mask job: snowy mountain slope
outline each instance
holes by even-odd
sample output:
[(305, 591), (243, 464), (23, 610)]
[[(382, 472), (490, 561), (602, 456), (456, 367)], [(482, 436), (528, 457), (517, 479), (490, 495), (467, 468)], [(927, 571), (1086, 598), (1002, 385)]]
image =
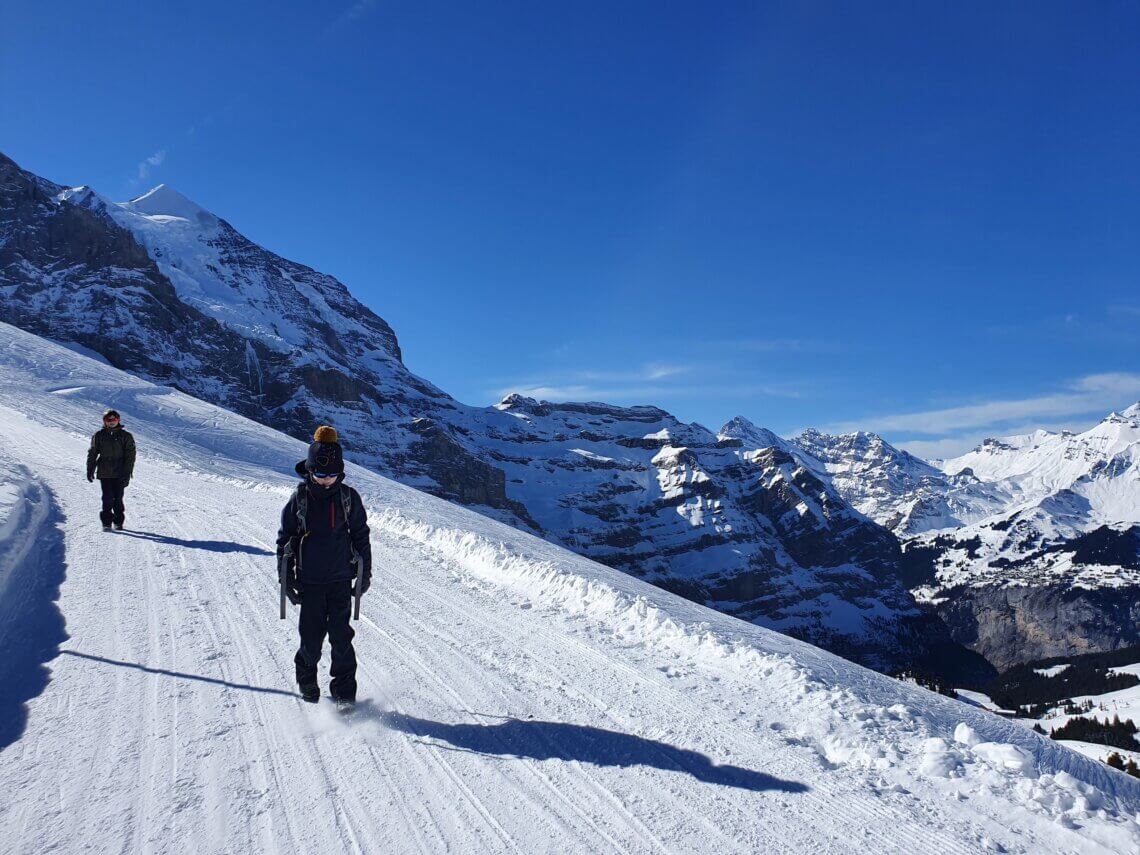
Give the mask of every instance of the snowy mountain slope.
[(535, 522), (563, 545), (695, 600), (765, 626), (804, 637), (846, 656), (886, 670), (905, 662), (972, 674), (979, 668), (955, 649), (944, 629), (917, 608), (901, 583), (898, 546), (889, 534), (857, 513), (796, 459), (779, 449), (746, 450), (738, 440), (721, 438), (699, 425), (685, 425), (657, 407), (620, 408), (598, 403), (549, 403), (514, 395), (499, 403), (499, 409), (514, 416), (518, 431), (485, 436), (493, 460), (506, 472), (509, 485), (517, 485)]
[(496, 407), (466, 407), (405, 369), (391, 327), (353, 299), (342, 283), (252, 244), (223, 220), (164, 185), (126, 204), (107, 201), (89, 188), (64, 188), (38, 178), (0, 156), (0, 301), (5, 319), (34, 332), (87, 347), (134, 374), (181, 389), (299, 437), (316, 421), (328, 421), (354, 442), (358, 463), (437, 495), (478, 506), (483, 512), (723, 611), (797, 635), (884, 670), (907, 666), (986, 668), (955, 644), (937, 618), (919, 609), (901, 580), (899, 549), (893, 538), (851, 508), (827, 483), (787, 454), (749, 449), (653, 407), (615, 407), (597, 403), (553, 405), (513, 396)]
[(1011, 494), (1006, 508), (976, 523), (958, 528), (950, 537), (929, 536), (918, 540), (918, 544), (936, 543), (945, 548), (935, 577), (938, 587), (1031, 584), (1065, 578), (1078, 588), (1112, 587), (1138, 581), (1134, 570), (1140, 556), (1133, 547), (1100, 563), (1093, 554), (1087, 564), (1081, 563), (1081, 541), (1099, 530), (1102, 539), (1113, 539), (1111, 532), (1122, 532), (1123, 541), (1132, 544), (1132, 530), (1140, 525), (1140, 403), (1119, 414), (1113, 413), (1089, 430), (1080, 434), (1039, 432), (1029, 435), (987, 441), (968, 454), (942, 463), (948, 473), (970, 473)]
[(808, 429), (790, 441), (842, 496), (861, 512), (903, 538), (931, 530), (953, 528), (986, 517), (1008, 505), (1009, 498), (1000, 486), (990, 486), (967, 472), (948, 474), (906, 452), (892, 446), (877, 435), (863, 432), (833, 436)]
[[(0, 293), (5, 319), (35, 332), (89, 347), (116, 365), (158, 382), (169, 384), (290, 431), (315, 419), (318, 411), (369, 442), (360, 449), (362, 463), (401, 471), (409, 482), (444, 492), (449, 461), (431, 460), (413, 450), (424, 438), (412, 426), (416, 419), (458, 406), (446, 394), (404, 369), (395, 335), (387, 323), (353, 299), (341, 282), (276, 255), (248, 241), (224, 221), (164, 186), (128, 203), (111, 203), (89, 188), (64, 188), (30, 174), (0, 155)], [(457, 447), (450, 448), (453, 466), (466, 466), (463, 487), (472, 501), (507, 507), (499, 479)]]
[(1012, 483), (1027, 500), (1038, 498), (1074, 484), (1084, 478), (1108, 474), (1104, 470), (1116, 460), (1118, 465), (1133, 463), (1137, 456), (1137, 445), (1140, 441), (1140, 404), (1135, 404), (1119, 413), (1112, 413), (1091, 429), (1080, 433), (1065, 431), (1058, 433), (1040, 430), (1031, 434), (987, 440), (971, 452), (942, 462), (941, 468), (948, 473), (957, 473), (969, 468), (978, 477), (989, 482), (1002, 481)]
[[(0, 742), (0, 773), (7, 786), (0, 808), (0, 838), (15, 851), (462, 851), (1021, 852), (1133, 852), (1140, 843), (1140, 783), (987, 713), (879, 675), (802, 642), (726, 617), (494, 521), (350, 465), (350, 476), (370, 508), (377, 573), (357, 635), (366, 705), (353, 721), (302, 704), (290, 691), (295, 624), (277, 620), (271, 538), (303, 444), (225, 410), (141, 380), (6, 325), (0, 325), (0, 424), (5, 440), (4, 493), (43, 489), (57, 509), (39, 525), (60, 533), (63, 549), (3, 565), (18, 574), (20, 588), (66, 620), (66, 637), (23, 647), (0, 621), (1, 644), (52, 674), (46, 686), (32, 687), (25, 719)], [(81, 473), (89, 423), (107, 403), (122, 410), (142, 452), (128, 496), (127, 533), (98, 531), (97, 493)], [(25, 609), (6, 587), (0, 607), (18, 613)]]
[(1089, 503), (1083, 510), (1071, 505), (1062, 514), (1080, 510), (1086, 518), (1078, 522), (1081, 532), (1103, 525), (1118, 526), (1140, 522), (1140, 403), (1118, 413), (1109, 414), (1100, 424), (1083, 433), (1038, 431), (1032, 434), (987, 440), (967, 454), (932, 465), (894, 447), (875, 434), (861, 432), (836, 436), (809, 429), (787, 441), (738, 417), (720, 430), (720, 436), (741, 438), (748, 449), (776, 445), (795, 454), (855, 508), (904, 539), (962, 529), (986, 520), (1007, 518), (1010, 514), (1073, 494)]
[[(1029, 435), (988, 440), (965, 456), (941, 462), (939, 469), (893, 447), (872, 433), (830, 436), (811, 430), (779, 443), (858, 510), (896, 533), (903, 541), (905, 576), (918, 600), (935, 608), (955, 638), (1002, 668), (1037, 658), (1114, 649), (1140, 640), (1140, 407), (1136, 405), (1080, 434), (1039, 431)], [(771, 434), (751, 432), (737, 421), (721, 430), (722, 435), (748, 436), (752, 442), (772, 442)]]
[(986, 441), (971, 453), (941, 464), (954, 478), (966, 473), (1011, 496), (1008, 506), (983, 519), (948, 532), (930, 532), (912, 539), (906, 546), (909, 561), (927, 578), (916, 591), (920, 599), (934, 604), (957, 638), (983, 654), (1000, 667), (1037, 658), (1113, 649), (1140, 643), (1140, 405), (1135, 405), (1080, 434), (1044, 432)]

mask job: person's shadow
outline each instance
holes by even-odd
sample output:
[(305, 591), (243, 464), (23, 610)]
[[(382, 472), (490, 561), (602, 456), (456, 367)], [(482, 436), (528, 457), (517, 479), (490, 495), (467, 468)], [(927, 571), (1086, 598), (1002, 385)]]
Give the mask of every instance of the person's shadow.
[(257, 555), (274, 555), (271, 551), (259, 547), (227, 541), (187, 540), (172, 536), (140, 531), (122, 530), (117, 533), (118, 535), (189, 548), (222, 553), (243, 553)]
[(400, 713), (379, 711), (373, 708), (372, 713), (390, 729), (441, 742), (455, 749), (477, 753), (544, 760), (552, 759), (583, 762), (601, 766), (628, 767), (639, 765), (688, 774), (699, 781), (755, 791), (776, 790), (791, 793), (805, 793), (809, 787), (803, 783), (779, 779), (764, 773), (735, 766), (714, 764), (706, 755), (658, 741), (606, 729), (568, 723), (507, 718), (495, 723), (467, 723), (451, 724), (423, 719)]
[(242, 690), (258, 693), (280, 695), (288, 697), (296, 697), (297, 693), (278, 688), (272, 688), (232, 682), (224, 679), (148, 666), (136, 663), (89, 654), (74, 650), (62, 650), (59, 655), (75, 657), (93, 662), (130, 669), (145, 673), (221, 686), (226, 688)]

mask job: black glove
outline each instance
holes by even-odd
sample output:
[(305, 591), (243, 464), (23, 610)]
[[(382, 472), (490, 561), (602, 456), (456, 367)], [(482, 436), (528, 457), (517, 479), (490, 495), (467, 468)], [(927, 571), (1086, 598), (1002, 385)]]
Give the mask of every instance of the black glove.
[(286, 590), (286, 595), (289, 601), (294, 605), (301, 605), (301, 589), (294, 579), (291, 585), (287, 581)]
[(290, 562), (286, 568), (285, 585), (285, 590), (286, 596), (291, 603), (295, 605), (299, 605), (301, 601), (301, 588), (296, 575), (296, 566), (294, 562)]
[(125, 478), (122, 485), (124, 489), (130, 484), (130, 478)]
[(295, 605), (301, 605), (302, 588), (296, 576), (295, 565), (291, 565), (288, 570), (286, 580), (286, 595), (290, 602)]
[(88, 482), (92, 482), (92, 484), (95, 479), (94, 480), (94, 475), (91, 473), (87, 473), (87, 478)]
[(371, 576), (369, 575), (361, 576), (359, 592), (362, 595), (366, 593), (369, 589), (371, 584)]

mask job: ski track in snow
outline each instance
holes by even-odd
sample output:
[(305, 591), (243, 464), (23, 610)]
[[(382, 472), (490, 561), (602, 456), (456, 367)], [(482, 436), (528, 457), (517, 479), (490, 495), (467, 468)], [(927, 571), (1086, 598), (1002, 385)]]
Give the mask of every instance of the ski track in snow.
[[(173, 391), (154, 387), (0, 323), (0, 424), (4, 433), (4, 483), (53, 497), (62, 533), (65, 574), (56, 604), (67, 625), (58, 655), (45, 648), (52, 679), (26, 703), (27, 720), (16, 740), (0, 744), (0, 848), (16, 852), (886, 852), (1135, 852), (1140, 845), (1140, 785), (988, 714), (886, 679), (796, 641), (734, 621), (463, 510), (350, 466), (349, 479), (365, 496), (373, 523), (374, 581), (356, 628), (362, 702), (354, 717), (338, 717), (329, 701), (304, 705), (293, 691), (296, 609), (279, 621), (272, 540), (303, 444)], [(87, 438), (105, 404), (119, 407), (139, 443), (140, 461), (127, 495), (127, 532), (104, 534), (98, 523), (99, 490), (82, 479)], [(10, 606), (11, 589), (47, 601), (51, 593), (14, 574), (11, 539), (0, 538), (0, 606)], [(1001, 766), (1023, 756), (1032, 757), (1032, 775)], [(32, 477), (12, 478), (15, 461)]]

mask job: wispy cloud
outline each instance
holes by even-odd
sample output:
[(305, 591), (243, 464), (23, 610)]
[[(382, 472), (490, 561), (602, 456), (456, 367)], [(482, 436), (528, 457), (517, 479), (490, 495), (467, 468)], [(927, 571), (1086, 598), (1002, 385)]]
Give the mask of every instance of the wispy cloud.
[(528, 385), (508, 387), (495, 391), (492, 396), (500, 399), (511, 393), (516, 393), (536, 399), (555, 402), (578, 401), (599, 401), (628, 400), (632, 398), (648, 400), (665, 394), (665, 388), (648, 385), (644, 386), (614, 386), (610, 387), (582, 384), (568, 384), (566, 385)]
[(755, 353), (830, 353), (839, 352), (845, 349), (845, 343), (837, 340), (811, 339), (789, 337), (787, 338), (756, 338), (736, 339), (708, 342), (712, 346), (724, 349)]
[(688, 373), (690, 369), (684, 366), (668, 365), (650, 364), (645, 367), (645, 375), (648, 379), (657, 380)]
[(163, 164), (166, 158), (167, 152), (165, 148), (156, 152), (138, 163), (136, 181), (142, 181), (149, 178), (153, 169)]
[(554, 402), (577, 401), (604, 401), (614, 403), (636, 403), (659, 404), (681, 397), (722, 399), (728, 397), (742, 398), (762, 397), (797, 398), (802, 396), (800, 390), (791, 386), (744, 381), (732, 382), (721, 377), (715, 382), (708, 382), (715, 372), (708, 366), (694, 365), (648, 364), (631, 371), (579, 371), (543, 380), (530, 379), (508, 383), (488, 391), (487, 395), (497, 400), (512, 393)]
[(507, 394), (516, 393), (543, 400), (557, 401), (647, 398), (667, 392), (668, 386), (664, 381), (686, 374), (690, 370), (687, 366), (652, 363), (633, 370), (623, 371), (607, 371), (587, 370), (571, 372), (554, 379), (541, 381), (531, 380), (510, 382), (490, 393), (500, 399)]
[(798, 399), (803, 396), (795, 390), (766, 385), (657, 385), (649, 384), (639, 385), (541, 384), (535, 385), (518, 384), (489, 391), (487, 397), (500, 400), (507, 395), (514, 393), (550, 402), (583, 401), (601, 401), (609, 403), (644, 404), (661, 405), (668, 401), (679, 397), (721, 399), (731, 396), (740, 398), (761, 397)]
[(376, 6), (376, 0), (357, 0), (325, 27), (325, 34), (330, 35), (345, 26), (364, 17)]
[(910, 438), (897, 441), (898, 445), (923, 456), (942, 456), (967, 450), (988, 436), (1028, 432), (1046, 425), (1048, 429), (1082, 428), (1111, 410), (1126, 407), (1140, 399), (1140, 374), (1119, 372), (1088, 375), (1071, 382), (1054, 394), (1026, 398), (995, 400), (955, 407), (873, 417), (856, 421), (846, 421), (824, 426), (826, 431), (836, 433), (864, 430), (887, 434), (901, 434)]

